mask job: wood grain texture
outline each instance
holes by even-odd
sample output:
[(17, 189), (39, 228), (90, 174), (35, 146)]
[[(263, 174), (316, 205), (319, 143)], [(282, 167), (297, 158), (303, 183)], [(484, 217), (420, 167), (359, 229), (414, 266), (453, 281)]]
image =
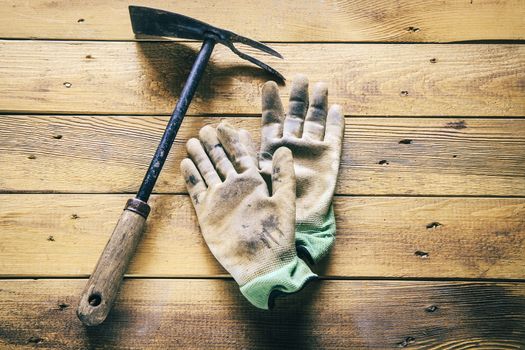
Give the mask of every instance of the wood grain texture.
[[(375, 118), (354, 118), (348, 117), (340, 171), (336, 190), (337, 194), (384, 195), (472, 195), (525, 196), (525, 119), (513, 119)], [(3, 116), (0, 131), (0, 191), (17, 192), (29, 191), (99, 193), (136, 192), (167, 123), (168, 117), (90, 116)], [(217, 124), (222, 117), (186, 117), (173, 148), (155, 188), (156, 193), (176, 192), (181, 193), (186, 191), (179, 169), (179, 163), (186, 154), (184, 144), (191, 137), (196, 137), (200, 128), (207, 124)], [(259, 117), (227, 117), (228, 122), (251, 131), (255, 140), (259, 139)]]
[(82, 326), (74, 314), (77, 297), (86, 280), (0, 281), (0, 346), (8, 347), (60, 349), (111, 348), (142, 349), (146, 348), (217, 349), (358, 349), (367, 348), (380, 349), (399, 348), (430, 349), (522, 349), (525, 345), (525, 286), (520, 283), (505, 283), (326, 281), (314, 281), (300, 293), (277, 300), (277, 307), (271, 311), (259, 310), (245, 302), (234, 281), (214, 280), (126, 280), (112, 312), (104, 325), (87, 329)]
[(95, 267), (82, 294), (77, 311), (77, 314), (82, 322), (88, 326), (93, 326), (98, 325), (104, 321), (110, 311), (118, 292), (121, 283), (130, 261), (134, 254), (137, 246), (144, 232), (146, 218), (139, 213), (129, 210), (123, 210), (121, 215), (104, 249), (101, 254)]
[[(525, 278), (525, 199), (447, 198), (336, 197), (337, 239), (329, 258), (313, 269), (321, 275), (333, 277), (349, 277), (486, 278)], [(91, 273), (110, 235), (128, 195), (11, 195), (0, 195), (0, 276), (8, 277), (25, 276), (86, 276)], [(202, 238), (191, 202), (186, 195), (159, 195), (151, 200), (152, 212), (147, 222), (147, 229), (126, 274), (136, 276), (203, 276), (227, 275), (211, 254)]]
[[(322, 44), (273, 44), (274, 48), (284, 55), (285, 60), (265, 57), (259, 57), (291, 79), (295, 73), (305, 72), (313, 82), (323, 80), (328, 82), (331, 103), (342, 103), (346, 115), (411, 116), (523, 116), (525, 109), (525, 45), (472, 44), (468, 45)], [(196, 55), (198, 44), (183, 43), (0, 41), (0, 112), (127, 114), (170, 114)], [(272, 77), (260, 69), (243, 61), (223, 47), (216, 47), (190, 108), (189, 114), (260, 114), (261, 85)], [(286, 99), (290, 89), (282, 88), (283, 95)]]
[(195, 1), (187, 0), (172, 2), (157, 0), (143, 0), (139, 2), (126, 0), (108, 2), (103, 0), (85, 1), (11, 0), (3, 2), (1, 10), (0, 33), (3, 38), (90, 39), (102, 40), (121, 39), (133, 39), (127, 6), (139, 4), (181, 13), (258, 40), (273, 41), (350, 41), (435, 42), (499, 39), (525, 39), (525, 6), (523, 1), (517, 0), (494, 1), (486, 0), (462, 1), (405, 0), (397, 1), (366, 0), (326, 1), (266, 1), (262, 3), (254, 0), (212, 1)]
[[(284, 61), (257, 55), (291, 79), (296, 72), (308, 73), (312, 81), (329, 81), (330, 103), (342, 103), (347, 117), (346, 139), (335, 201), (338, 232), (336, 244), (329, 257), (313, 269), (324, 277), (296, 295), (277, 301), (277, 309), (266, 313), (250, 306), (206, 247), (177, 167), (185, 153), (183, 143), (204, 125), (224, 118), (258, 135), (261, 87), (270, 76), (218, 46), (188, 112), (196, 116), (187, 118), (157, 186), (147, 230), (130, 265), (115, 307), (103, 327), (84, 328), (74, 313), (84, 286), (102, 251), (129, 195), (121, 193), (136, 191), (166, 123), (178, 96), (199, 47), (197, 43), (133, 42), (126, 1), (7, 0), (0, 3), (0, 38), (21, 39), (0, 41), (0, 179), (0, 293), (0, 348), (86, 349), (91, 348), (357, 349), (362, 348), (525, 349), (525, 197), (525, 164), (525, 84), (525, 45), (516, 44), (390, 44), (386, 42), (440, 42), (474, 40), (525, 40), (525, 2), (520, 0), (411, 1), (347, 0), (309, 1), (176, 1), (143, 0), (140, 4), (180, 12), (265, 42), (284, 54)], [(504, 279), (512, 282), (409, 281), (413, 279)], [(111, 40), (102, 42), (48, 41), (44, 39)], [(381, 44), (336, 44), (351, 41), (385, 42)], [(47, 280), (13, 279), (21, 277), (51, 277)], [(288, 97), (289, 82), (281, 88), (284, 99)]]

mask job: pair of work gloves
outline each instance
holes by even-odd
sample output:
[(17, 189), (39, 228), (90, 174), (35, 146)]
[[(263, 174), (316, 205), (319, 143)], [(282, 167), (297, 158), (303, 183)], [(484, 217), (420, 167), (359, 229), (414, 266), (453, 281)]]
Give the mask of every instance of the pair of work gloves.
[(260, 151), (256, 152), (252, 139), (246, 130), (235, 128), (223, 121), (217, 127), (205, 126), (199, 131), (199, 139), (193, 138), (187, 142), (188, 158), (181, 161), (181, 170), (205, 240), (214, 256), (239, 284), (242, 293), (256, 308), (267, 309), (272, 307), (274, 298), (279, 295), (297, 292), (309, 281), (317, 277), (303, 259), (315, 264), (326, 254), (334, 243), (336, 229), (332, 200), (338, 172), (344, 132), (344, 116), (340, 106), (334, 104), (328, 111), (327, 86), (322, 83), (316, 84), (309, 104), (308, 79), (301, 75), (293, 80), (287, 115), (284, 112), (277, 85), (271, 81), (262, 86), (262, 137)]

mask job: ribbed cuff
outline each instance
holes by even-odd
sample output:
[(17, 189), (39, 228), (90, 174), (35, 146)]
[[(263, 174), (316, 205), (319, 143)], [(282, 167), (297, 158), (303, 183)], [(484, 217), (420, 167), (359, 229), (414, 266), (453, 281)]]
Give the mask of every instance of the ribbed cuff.
[(295, 258), (294, 260), (276, 270), (261, 276), (257, 277), (249, 282), (240, 287), (241, 293), (255, 306), (261, 309), (268, 309), (272, 307), (274, 299), (278, 295), (295, 293), (302, 289), (306, 282), (317, 278), (317, 275), (313, 273), (305, 262), (299, 258)]
[(312, 223), (298, 223), (296, 226), (296, 245), (298, 253), (307, 255), (306, 258), (311, 262), (315, 264), (327, 254), (335, 241), (336, 227), (335, 217), (332, 204), (331, 203), (328, 213), (322, 222), (317, 225)]

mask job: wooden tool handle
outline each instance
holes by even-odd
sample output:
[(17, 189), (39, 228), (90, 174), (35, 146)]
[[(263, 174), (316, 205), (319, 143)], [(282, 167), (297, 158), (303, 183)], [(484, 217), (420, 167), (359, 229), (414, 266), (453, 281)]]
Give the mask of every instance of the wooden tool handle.
[(86, 286), (81, 297), (77, 311), (78, 318), (86, 325), (93, 326), (102, 323), (106, 318), (116, 297), (120, 285), (130, 260), (141, 237), (149, 210), (148, 204), (137, 199), (129, 199), (125, 208)]

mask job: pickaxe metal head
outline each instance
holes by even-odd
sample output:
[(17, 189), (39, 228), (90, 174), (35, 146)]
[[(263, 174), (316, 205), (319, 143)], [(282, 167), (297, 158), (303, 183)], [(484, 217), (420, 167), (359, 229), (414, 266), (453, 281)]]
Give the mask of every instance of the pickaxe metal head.
[(175, 37), (201, 41), (207, 38), (213, 37), (216, 41), (228, 47), (236, 54), (240, 57), (258, 66), (284, 80), (286, 79), (277, 71), (273, 68), (257, 59), (238, 50), (234, 45), (235, 42), (245, 44), (269, 54), (280, 58), (284, 58), (278, 52), (267, 46), (261, 43), (226, 30), (215, 27), (203, 22), (183, 15), (162, 10), (139, 6), (129, 6), (129, 9), (133, 31), (137, 35), (145, 35), (161, 37)]

